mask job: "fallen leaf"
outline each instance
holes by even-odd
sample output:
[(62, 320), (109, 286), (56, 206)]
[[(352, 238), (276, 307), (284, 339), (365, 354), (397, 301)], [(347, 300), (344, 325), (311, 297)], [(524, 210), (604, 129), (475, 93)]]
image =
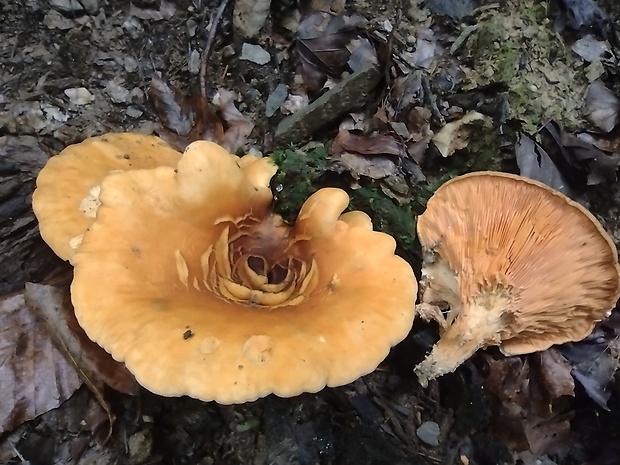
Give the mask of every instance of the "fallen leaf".
[(166, 79), (158, 74), (154, 74), (151, 80), (148, 92), (149, 100), (162, 126), (158, 129), (159, 135), (179, 151), (183, 151), (191, 142), (198, 140), (209, 140), (221, 144), (224, 139), (224, 133), (223, 124), (212, 105), (199, 93), (195, 93), (191, 98), (183, 94)]
[(39, 318), (45, 325), (52, 339), (56, 342), (60, 349), (76, 367), (80, 375), (90, 388), (98, 385), (101, 381), (116, 390), (126, 394), (136, 394), (138, 390), (138, 385), (133, 375), (126, 369), (124, 364), (116, 361), (104, 350), (90, 339), (79, 325), (70, 302), (68, 290), (63, 290), (56, 287), (41, 284), (27, 283), (24, 297), (27, 305)]
[(620, 314), (615, 310), (611, 315), (596, 326), (593, 332), (582, 341), (564, 344), (558, 348), (573, 366), (572, 374), (585, 390), (587, 395), (601, 407), (605, 410), (609, 410), (607, 403), (611, 395), (611, 385), (615, 372), (619, 369), (620, 341)]
[(239, 111), (235, 105), (235, 101), (239, 99), (239, 93), (223, 88), (219, 88), (213, 101), (220, 111), (223, 120), (225, 124), (224, 132), (219, 143), (230, 152), (234, 153), (245, 148), (249, 137), (255, 125), (250, 121)]
[(596, 80), (588, 86), (585, 99), (587, 114), (588, 119), (596, 126), (600, 129), (608, 133), (614, 129), (618, 122), (618, 113), (620, 106), (620, 100), (612, 91), (608, 89), (602, 81)]
[(376, 51), (374, 55), (366, 47), (363, 42), (351, 43), (355, 39), (359, 39), (365, 31), (366, 25), (366, 19), (359, 14), (346, 12), (339, 14), (334, 14), (322, 11), (314, 11), (302, 20), (298, 27), (296, 36), (297, 42), (297, 52), (299, 59), (301, 74), (308, 89), (309, 93), (316, 93), (321, 90), (328, 77), (339, 78), (346, 71), (352, 71), (348, 63), (351, 58), (351, 50), (361, 49), (354, 60), (354, 66), (362, 69), (371, 65), (365, 60), (377, 60)]
[(363, 155), (391, 155), (399, 157), (403, 157), (407, 155), (405, 147), (390, 134), (378, 135), (380, 134), (369, 136), (360, 134), (356, 134), (350, 131), (341, 129), (331, 145), (330, 153), (335, 154), (339, 154), (345, 152), (351, 152)]
[(486, 119), (484, 115), (475, 111), (468, 111), (461, 119), (448, 123), (438, 132), (433, 136), (432, 141), (440, 153), (444, 157), (448, 157), (452, 155), (458, 150), (465, 148), (468, 144), (474, 127), (472, 123)]
[(550, 349), (530, 355), (530, 360), (535, 361), (542, 385), (552, 400), (564, 396), (574, 396), (574, 380), (571, 374), (572, 366), (555, 347)]
[[(566, 392), (565, 380), (566, 371), (555, 357), (542, 361), (539, 354), (533, 354), (539, 359), (528, 357), (507, 357), (496, 359), (489, 354), (483, 354), (488, 366), (488, 374), (482, 382), (491, 402), (493, 413), (490, 431), (514, 451), (531, 450), (535, 455), (558, 454), (566, 454), (571, 445), (572, 435), (570, 428), (571, 412), (566, 413), (556, 410), (554, 400), (558, 397), (546, 389), (549, 385), (554, 392)], [(555, 385), (548, 379), (551, 374), (549, 370), (557, 370), (565, 381), (560, 383), (561, 387)]]
[(557, 190), (571, 197), (572, 191), (558, 168), (543, 148), (536, 142), (521, 132), (515, 145), (515, 154), (517, 163), (521, 176), (527, 177), (541, 182), (552, 188)]
[(572, 134), (565, 132), (556, 121), (551, 121), (543, 126), (541, 132), (550, 136), (555, 144), (546, 144), (547, 151), (569, 182), (579, 183), (593, 185), (616, 182), (618, 165), (620, 161), (620, 155), (616, 154), (612, 156), (605, 153), (594, 146)]
[(56, 348), (48, 334), (44, 324), (35, 317), (27, 306), (23, 294), (3, 298), (0, 303), (0, 390), (2, 397), (0, 404), (0, 432), (3, 433), (52, 409), (56, 408), (66, 400), (79, 388), (82, 383), (75, 369)]

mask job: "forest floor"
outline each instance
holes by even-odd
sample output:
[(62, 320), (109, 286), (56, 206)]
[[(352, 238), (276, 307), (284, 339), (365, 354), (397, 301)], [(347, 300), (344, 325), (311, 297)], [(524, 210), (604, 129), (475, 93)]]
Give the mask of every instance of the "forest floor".
[(157, 134), (181, 151), (193, 140), (212, 139), (232, 152), (269, 155), (281, 166), (272, 183), (276, 211), (291, 221), (309, 194), (326, 185), (348, 190), (352, 207), (369, 213), (376, 228), (395, 236), (398, 252), (419, 274), (422, 255), (415, 233), (415, 220), (434, 191), (449, 178), (472, 171), (506, 171), (534, 178), (560, 190), (589, 209), (618, 244), (620, 240), (620, 185), (616, 180), (620, 155), (620, 9), (614, 0), (427, 0), (212, 1), (208, 0), (4, 0), (0, 6), (0, 312), (0, 427), (0, 464), (295, 464), (616, 465), (620, 456), (620, 320), (617, 309), (586, 340), (523, 356), (506, 357), (494, 348), (481, 351), (459, 368), (422, 389), (412, 371), (439, 336), (435, 325), (416, 320), (411, 334), (393, 350), (377, 370), (348, 385), (286, 399), (272, 396), (236, 406), (157, 396), (123, 378), (114, 385), (95, 371), (85, 376), (79, 359), (69, 363), (50, 341), (61, 337), (29, 312), (34, 307), (61, 308), (71, 269), (41, 241), (30, 203), (37, 174), (49, 157), (86, 138), (112, 132)]

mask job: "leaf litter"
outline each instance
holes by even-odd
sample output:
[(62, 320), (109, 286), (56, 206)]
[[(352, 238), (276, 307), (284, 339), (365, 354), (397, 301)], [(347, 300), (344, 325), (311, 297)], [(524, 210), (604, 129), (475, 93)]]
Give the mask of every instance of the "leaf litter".
[[(298, 175), (299, 185), (310, 192), (323, 182), (349, 188), (355, 202), (378, 218), (374, 225), (394, 233), (400, 247), (415, 254), (414, 215), (437, 186), (454, 175), (474, 169), (498, 169), (497, 153), (502, 150), (501, 168), (520, 172), (578, 197), (594, 186), (613, 189), (616, 177), (618, 147), (617, 106), (613, 82), (614, 38), (597, 34), (607, 25), (584, 30), (596, 20), (607, 21), (594, 1), (563, 1), (564, 10), (546, 10), (533, 2), (508, 2), (502, 10), (491, 4), (475, 9), (473, 2), (427, 1), (430, 11), (420, 2), (412, 2), (403, 19), (385, 18), (344, 10), (344, 2), (316, 1), (299, 2), (299, 11), (285, 13), (300, 34), (290, 38), (280, 30), (267, 41), (278, 19), (276, 9), (269, 10), (251, 40), (269, 53), (277, 72), (297, 63), (306, 85), (284, 72), (264, 85), (243, 67), (235, 67), (243, 44), (230, 40), (227, 19), (222, 20), (221, 35), (213, 40), (214, 51), (227, 48), (226, 58), (208, 65), (226, 78), (226, 86), (209, 83), (213, 92), (180, 92), (171, 82), (155, 73), (149, 97), (159, 121), (158, 132), (181, 150), (192, 140), (206, 139), (225, 144), (230, 151), (246, 150), (252, 137), (270, 147), (273, 134), (251, 111), (272, 96), (267, 116), (277, 124), (285, 111), (302, 110), (308, 104), (307, 95), (316, 98), (352, 73), (378, 61), (384, 87), (364, 95), (353, 125), (337, 127), (343, 117), (358, 109), (347, 107), (321, 132), (313, 132), (330, 150), (311, 155), (316, 145), (284, 158), (283, 168)], [(596, 339), (574, 344), (575, 352), (548, 351), (527, 357), (502, 358), (492, 354), (484, 384), (495, 409), (490, 429), (512, 435), (502, 443), (519, 453), (524, 463), (563, 463), (574, 439), (575, 407), (573, 380), (602, 407), (613, 408), (613, 374), (617, 368), (617, 334), (608, 321), (595, 331)], [(423, 424), (439, 425), (438, 449), (422, 452), (439, 462), (455, 416), (445, 412), (441, 392), (449, 383), (443, 381), (427, 393), (408, 385), (395, 410), (407, 413), (407, 425), (391, 409), (392, 398), (365, 392), (366, 401), (381, 406), (372, 423), (390, 425), (382, 430), (413, 448), (415, 433)], [(177, 19), (187, 14), (165, 2), (139, 2), (140, 9), (122, 29), (134, 35), (139, 28)], [(154, 457), (148, 438), (153, 427), (139, 419), (131, 439), (132, 457)], [(55, 122), (63, 143), (81, 132), (66, 127), (73, 114), (65, 109), (35, 102), (33, 110), (67, 119)], [(85, 106), (98, 105), (107, 82), (117, 82), (128, 95), (111, 103), (129, 104), (130, 80), (107, 75), (100, 86), (87, 85), (95, 100)], [(484, 448), (475, 436), (464, 438), (459, 463), (482, 460)], [(557, 35), (554, 22), (564, 14), (564, 23), (580, 31), (571, 56), (563, 48), (568, 38)], [(249, 413), (260, 409), (253, 405), (229, 409), (223, 418), (258, 418)], [(482, 127), (462, 125), (462, 117), (472, 110), (487, 116)], [(334, 398), (347, 394), (346, 389), (315, 395), (322, 402), (335, 406)], [(389, 60), (379, 59), (378, 37), (386, 33), (382, 46), (393, 52)], [(201, 17), (192, 13), (192, 21), (190, 37), (200, 37)], [(193, 57), (195, 75), (199, 44), (188, 44), (187, 62)], [(402, 385), (403, 379), (391, 372), (381, 387)], [(231, 463), (248, 463), (249, 458), (238, 460), (243, 448), (229, 447), (234, 457)], [(242, 432), (251, 435), (264, 428), (258, 420)], [(103, 28), (115, 18), (105, 14), (94, 27)], [(322, 100), (326, 107), (343, 95), (334, 91), (332, 100)], [(235, 442), (229, 437), (216, 446), (226, 448)], [(135, 452), (135, 443), (143, 442), (144, 456)], [(498, 139), (500, 144), (489, 144), (489, 133)], [(43, 121), (39, 115), (35, 122), (40, 128)], [(281, 173), (278, 182), (284, 182), (286, 173)], [(176, 72), (174, 82), (184, 81)], [(169, 405), (183, 405), (179, 398)], [(376, 372), (366, 379), (378, 380)], [(408, 220), (394, 221), (400, 214)], [(594, 34), (587, 43), (584, 34)]]

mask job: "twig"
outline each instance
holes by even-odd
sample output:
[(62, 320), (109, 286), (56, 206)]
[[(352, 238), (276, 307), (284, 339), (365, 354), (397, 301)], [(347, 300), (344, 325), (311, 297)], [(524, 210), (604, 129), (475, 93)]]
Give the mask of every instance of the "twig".
[(221, 0), (217, 9), (211, 18), (207, 27), (208, 31), (208, 36), (202, 53), (199, 77), (200, 81), (200, 91), (203, 98), (207, 98), (207, 90), (206, 79), (207, 63), (211, 54), (216, 33), (223, 14), (230, 0)]

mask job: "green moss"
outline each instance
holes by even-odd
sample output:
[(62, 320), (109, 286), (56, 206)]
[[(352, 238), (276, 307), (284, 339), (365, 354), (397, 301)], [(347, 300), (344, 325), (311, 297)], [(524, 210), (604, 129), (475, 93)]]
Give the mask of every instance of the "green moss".
[(490, 10), (482, 13), (478, 19), (478, 28), (463, 50), (461, 57), (464, 63), (470, 62), (471, 68), (465, 71), (469, 78), (465, 88), (475, 88), (494, 83), (502, 83), (506, 85), (511, 118), (521, 120), (526, 132), (533, 133), (545, 119), (555, 119), (567, 128), (582, 126), (584, 118), (582, 111), (583, 98), (582, 93), (587, 81), (584, 67), (578, 64), (558, 34), (551, 30), (546, 1), (523, 0), (508, 0), (500, 10)]
[(362, 187), (354, 189), (350, 187), (352, 179), (345, 173), (331, 171), (325, 147), (319, 146), (307, 152), (291, 148), (274, 152), (271, 156), (278, 165), (279, 170), (272, 180), (275, 201), (273, 210), (289, 222), (294, 221), (301, 206), (308, 197), (322, 187), (339, 187), (345, 189), (352, 198), (348, 209), (365, 211), (371, 218), (375, 228), (393, 236), (400, 248), (410, 253), (414, 253), (419, 248), (415, 239), (415, 214), (412, 205), (400, 205), (384, 194), (378, 184), (369, 180), (360, 182)]
[(376, 229), (387, 233), (394, 237), (399, 247), (408, 252), (412, 253), (420, 249), (416, 239), (416, 217), (411, 206), (407, 205), (403, 206), (396, 205), (393, 200), (387, 197), (375, 189), (365, 188), (361, 188), (353, 191), (350, 205), (350, 209), (365, 211), (372, 218), (374, 227)]
[(279, 214), (288, 222), (293, 222), (304, 201), (313, 193), (320, 188), (325, 186), (321, 179), (327, 169), (326, 148), (320, 145), (307, 152), (292, 148), (274, 152), (271, 156), (279, 168), (271, 183), (274, 194), (274, 211)]

